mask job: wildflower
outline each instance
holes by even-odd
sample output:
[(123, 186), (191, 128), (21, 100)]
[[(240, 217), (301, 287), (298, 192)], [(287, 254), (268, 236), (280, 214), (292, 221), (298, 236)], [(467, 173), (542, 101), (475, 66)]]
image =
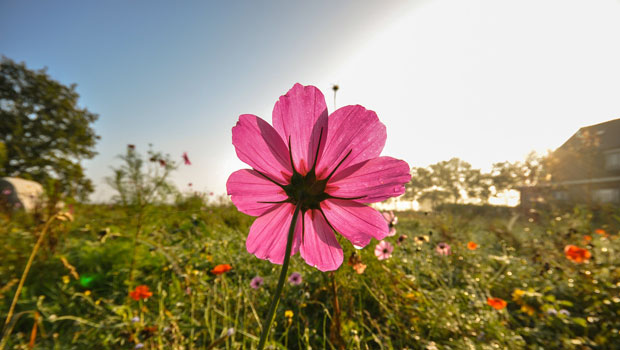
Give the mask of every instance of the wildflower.
[(397, 244), (400, 245), (406, 240), (408, 236), (406, 235), (400, 235), (397, 241)]
[(3, 190), (2, 193), (3, 195), (8, 196), (12, 193), (11, 189), (7, 188)]
[(135, 345), (134, 349), (141, 349), (145, 346), (144, 345), (143, 343), (139, 343)]
[(153, 293), (149, 291), (149, 287), (146, 285), (139, 285), (133, 290), (135, 291), (130, 292), (130, 297), (135, 300), (138, 301), (142, 299), (147, 299), (152, 296)]
[(84, 293), (85, 296), (90, 296), (92, 294), (90, 290), (86, 290)]
[(564, 309), (560, 309), (562, 310), (559, 310), (559, 314), (569, 317), (571, 314), (568, 310)]
[(355, 264), (351, 267), (356, 271), (357, 274), (363, 274), (365, 270), (367, 267), (367, 265), (360, 262), (360, 263)]
[(215, 275), (220, 275), (230, 271), (232, 269), (231, 265), (227, 264), (218, 264), (220, 265), (216, 265), (210, 272)]
[(63, 277), (62, 275), (62, 280), (64, 284), (68, 284), (70, 281), (70, 277), (68, 275), (64, 275)]
[(131, 320), (132, 323), (136, 323), (140, 321), (140, 318), (138, 316), (134, 316)]
[(550, 308), (546, 310), (546, 314), (552, 316), (557, 315), (558, 312), (554, 308)]
[(525, 304), (521, 306), (520, 311), (521, 311), (528, 314), (529, 316), (533, 316), (535, 314), (535, 310), (532, 306), (526, 305)]
[(592, 242), (593, 237), (590, 235), (584, 235), (584, 241), (586, 244), (590, 242), (591, 240)]
[(183, 160), (185, 165), (190, 165), (192, 164), (188, 157), (187, 152), (184, 152), (182, 156)]
[(289, 277), (288, 280), (291, 285), (298, 285), (302, 283), (302, 278), (301, 274), (297, 272), (293, 272)]
[(263, 285), (264, 281), (260, 276), (256, 276), (251, 280), (250, 284), (251, 288), (255, 289), (255, 290), (260, 288)]
[(388, 224), (389, 230), (388, 236), (394, 236), (396, 233), (395, 225), (397, 224), (398, 220), (398, 218), (394, 215), (393, 211), (389, 211), (391, 212), (383, 212), (382, 214)]
[(513, 301), (519, 302), (526, 293), (524, 290), (519, 289), (515, 289), (512, 294)]
[(406, 294), (405, 293), (405, 298), (415, 301), (417, 298), (415, 293), (411, 292)]
[(353, 252), (350, 257), (348, 263), (358, 274), (362, 274), (365, 270), (366, 269), (367, 265), (363, 264), (362, 261), (361, 256), (355, 252)]
[(607, 236), (607, 234), (605, 230), (603, 229), (596, 229), (594, 232), (599, 235)]
[(570, 260), (571, 260), (576, 263), (582, 263), (587, 260), (591, 259), (591, 253), (586, 249), (580, 248), (576, 246), (572, 245), (567, 245), (564, 250), (565, 256)]
[(469, 241), (467, 244), (467, 248), (470, 250), (474, 250), (477, 249), (478, 245), (474, 242), (473, 241)]
[(442, 242), (437, 245), (435, 251), (440, 255), (442, 255), (447, 256), (451, 254), (451, 249), (450, 245), (447, 244)]
[(277, 264), (283, 264), (291, 218), (298, 207), (301, 214), (295, 224), (291, 254), (299, 253), (306, 262), (322, 271), (336, 270), (343, 262), (343, 252), (334, 234), (334, 230), (359, 247), (364, 247), (374, 238), (380, 240), (389, 234), (389, 226), (381, 214), (365, 204), (381, 201), (404, 194), (404, 185), (411, 179), (407, 162), (388, 157), (379, 157), (386, 140), (385, 126), (379, 121), (376, 114), (359, 105), (342, 107), (329, 116), (323, 94), (315, 87), (296, 84), (288, 93), (280, 98), (273, 109), (273, 127), (263, 120), (253, 115), (241, 115), (232, 131), (234, 144), (238, 157), (254, 169), (240, 170), (232, 174), (227, 181), (227, 191), (233, 202), (241, 212), (257, 217), (251, 228), (245, 245), (249, 253)]
[(488, 299), (487, 297), (487, 304), (494, 308), (494, 309), (499, 310), (503, 309), (507, 306), (507, 302), (500, 298), (493, 298), (489, 297)]
[(430, 239), (428, 235), (422, 235), (420, 236), (416, 236), (414, 240), (414, 243), (417, 245), (421, 245), (430, 241)]
[(292, 323), (292, 319), (294, 315), (293, 311), (291, 310), (286, 310), (285, 312), (285, 316), (287, 320), (288, 325), (290, 326)]
[(382, 240), (375, 248), (374, 252), (378, 260), (384, 260), (390, 258), (392, 254), (394, 248), (393, 245), (386, 241)]

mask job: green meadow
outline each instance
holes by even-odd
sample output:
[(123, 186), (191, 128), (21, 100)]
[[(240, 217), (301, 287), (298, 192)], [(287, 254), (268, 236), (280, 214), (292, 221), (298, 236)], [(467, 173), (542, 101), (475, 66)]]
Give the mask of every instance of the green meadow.
[[(374, 252), (377, 240), (357, 251), (348, 241), (338, 237), (345, 251), (345, 263), (335, 272), (324, 273), (304, 263), (298, 254), (292, 258), (289, 273), (298, 272), (302, 278), (301, 284), (286, 283), (267, 345), (274, 349), (615, 349), (620, 342), (620, 242), (619, 238), (620, 213), (611, 209), (591, 211), (581, 207), (540, 211), (498, 207), (454, 205), (440, 207), (432, 212), (397, 212), (396, 235), (385, 239), (395, 247), (389, 259), (378, 260)], [(281, 268), (247, 253), (244, 242), (253, 218), (241, 213), (225, 199), (208, 201), (205, 195), (193, 194), (179, 197), (174, 204), (133, 206), (113, 205), (74, 205), (72, 214), (59, 216), (49, 224), (19, 296), (2, 344), (5, 349), (254, 349)], [(34, 245), (44, 230), (45, 222), (36, 216), (17, 213), (0, 219), (0, 243), (3, 253), (0, 268), (0, 313), (6, 316)], [(565, 253), (566, 245), (575, 245), (590, 251), (590, 258), (580, 263), (569, 259)], [(150, 296), (135, 299), (130, 296), (137, 286), (147, 286)], [(441, 242), (450, 245), (450, 255), (440, 254), (435, 247)], [(265, 281), (255, 289), (249, 282), (258, 275)], [(226, 264), (231, 265), (221, 273), (214, 267)], [(506, 303), (491, 303), (488, 298), (499, 298)]]

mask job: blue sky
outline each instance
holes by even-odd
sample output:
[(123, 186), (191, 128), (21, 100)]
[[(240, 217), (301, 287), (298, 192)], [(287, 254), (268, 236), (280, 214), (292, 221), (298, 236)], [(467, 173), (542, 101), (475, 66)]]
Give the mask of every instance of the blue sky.
[(99, 155), (85, 164), (98, 189), (94, 200), (106, 199), (110, 192), (101, 181), (129, 142), (144, 151), (151, 142), (155, 148), (179, 158), (186, 150), (194, 165), (180, 168), (174, 179), (182, 190), (191, 181), (196, 189), (222, 193), (229, 172), (245, 166), (235, 158), (230, 131), (240, 114), (251, 113), (270, 121), (273, 103), (296, 82), (315, 85), (323, 90), (332, 108), (331, 83), (341, 84), (337, 105), (360, 104), (376, 111), (388, 129), (388, 143), (384, 153), (407, 160), (412, 165), (425, 165), (456, 155), (482, 168), (495, 161), (520, 159), (531, 149), (542, 151), (555, 148), (581, 126), (620, 117), (619, 84), (620, 1), (527, 1), (518, 2), (429, 0), (413, 2), (343, 1), (294, 2), (290, 1), (182, 2), (126, 1), (5, 1), (0, 2), (0, 53), (34, 68), (48, 67), (49, 75), (65, 84), (77, 83), (82, 105), (101, 116), (94, 128), (102, 138), (97, 147)]

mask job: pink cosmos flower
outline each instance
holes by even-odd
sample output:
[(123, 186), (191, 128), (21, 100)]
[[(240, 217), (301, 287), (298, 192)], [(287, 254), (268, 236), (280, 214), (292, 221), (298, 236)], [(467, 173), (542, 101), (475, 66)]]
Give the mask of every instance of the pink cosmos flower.
[(188, 157), (187, 152), (184, 152), (182, 156), (183, 160), (185, 165), (190, 165), (192, 164)]
[(381, 241), (375, 248), (374, 252), (378, 260), (384, 260), (390, 258), (392, 254), (394, 248), (392, 244), (386, 241)]
[(441, 242), (443, 243), (439, 243), (436, 247), (436, 252), (440, 255), (442, 255), (447, 256), (451, 254), (451, 248), (449, 244)]
[(297, 285), (301, 284), (303, 279), (301, 274), (297, 272), (293, 272), (289, 277), (288, 280), (291, 285)]
[(384, 217), (388, 224), (389, 230), (388, 236), (394, 236), (396, 233), (395, 225), (397, 224), (398, 220), (398, 218), (394, 215), (393, 211), (388, 211), (390, 212), (382, 212), (383, 217)]
[(272, 115), (273, 127), (261, 118), (250, 114), (241, 115), (231, 134), (238, 158), (253, 168), (235, 171), (227, 180), (227, 191), (233, 202), (241, 212), (258, 217), (251, 227), (246, 243), (246, 249), (257, 257), (278, 264), (283, 264), (289, 228), (296, 206), (300, 205), (301, 211), (295, 226), (291, 254), (299, 253), (306, 262), (322, 271), (336, 270), (343, 262), (343, 252), (334, 234), (334, 230), (357, 246), (365, 246), (374, 238), (380, 240), (389, 234), (388, 224), (380, 213), (365, 204), (382, 201), (403, 194), (410, 177), (408, 164), (404, 161), (380, 155), (386, 140), (386, 129), (375, 113), (359, 105), (342, 107), (328, 116), (324, 95), (315, 87), (297, 84), (276, 102)]
[(250, 284), (251, 288), (255, 289), (255, 290), (260, 288), (264, 282), (263, 278), (260, 277), (260, 276), (256, 276), (251, 280)]

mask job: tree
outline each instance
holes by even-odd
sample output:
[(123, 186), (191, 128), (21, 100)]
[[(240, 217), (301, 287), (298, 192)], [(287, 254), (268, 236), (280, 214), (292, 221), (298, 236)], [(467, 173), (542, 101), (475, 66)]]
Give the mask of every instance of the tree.
[(412, 178), (409, 183), (406, 187), (406, 192), (404, 195), (404, 199), (414, 200), (418, 200), (423, 193), (428, 189), (432, 187), (431, 173), (429, 169), (421, 167), (413, 167), (411, 171)]
[(76, 85), (66, 86), (54, 80), (47, 74), (45, 69), (35, 71), (28, 69), (24, 63), (17, 63), (3, 56), (0, 62), (0, 139), (3, 143), (4, 157), (0, 154), (0, 176), (14, 176), (38, 181), (63, 196), (84, 198), (93, 191), (92, 182), (85, 176), (81, 161), (95, 156), (95, 143), (99, 138), (90, 125), (99, 117), (86, 109), (78, 106), (79, 94), (75, 91)]
[[(156, 152), (149, 148), (145, 157), (136, 151), (135, 145), (127, 145), (126, 154), (117, 156), (123, 161), (122, 165), (116, 168), (112, 167), (113, 175), (105, 179), (109, 186), (113, 188), (117, 193), (112, 199), (125, 206), (128, 206), (143, 210), (146, 206), (155, 202), (164, 202), (177, 192), (175, 187), (169, 180), (170, 174), (177, 169), (177, 165), (168, 154), (165, 155), (160, 152)], [(150, 161), (148, 163), (144, 162), (146, 158)]]
[(493, 164), (493, 168), (491, 174), (492, 183), (496, 193), (514, 189), (526, 186), (534, 186), (549, 180), (550, 176), (550, 166), (553, 161), (553, 157), (551, 154), (544, 156), (539, 155), (534, 151), (529, 153), (524, 161), (518, 161), (513, 163), (507, 162), (502, 162)]

